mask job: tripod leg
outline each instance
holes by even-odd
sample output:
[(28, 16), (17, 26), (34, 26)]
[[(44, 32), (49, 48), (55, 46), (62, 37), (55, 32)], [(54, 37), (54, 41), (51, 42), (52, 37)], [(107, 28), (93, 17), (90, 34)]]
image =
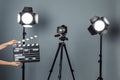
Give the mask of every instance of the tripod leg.
[(61, 50), (60, 59), (59, 68), (59, 72), (58, 79), (61, 80), (62, 74), (62, 66), (63, 54), (63, 44), (61, 44)]
[(59, 44), (55, 57), (50, 70), (49, 72), (50, 72), (47, 80), (49, 80), (52, 72), (57, 58), (61, 45), (61, 43), (59, 43)]
[(73, 74), (74, 71), (71, 64), (69, 57), (66, 46), (65, 44), (63, 45), (66, 53), (67, 58), (69, 65), (71, 72), (73, 79), (74, 80), (75, 80), (74, 73)]

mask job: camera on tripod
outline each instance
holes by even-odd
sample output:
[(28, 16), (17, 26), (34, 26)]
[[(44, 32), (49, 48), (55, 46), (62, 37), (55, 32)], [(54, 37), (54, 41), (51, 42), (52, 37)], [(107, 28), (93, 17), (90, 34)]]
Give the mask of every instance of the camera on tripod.
[(72, 67), (72, 65), (70, 61), (70, 60), (66, 46), (66, 43), (64, 41), (69, 39), (66, 37), (67, 31), (67, 26), (63, 25), (62, 25), (58, 27), (57, 28), (57, 35), (56, 33), (55, 37), (58, 37), (60, 41), (58, 45), (57, 51), (56, 52), (55, 57), (50, 70), (49, 72), (48, 79), (46, 80), (50, 80), (51, 75), (53, 71), (54, 66), (56, 62), (56, 60), (59, 54), (60, 54), (59, 70), (58, 79), (59, 80), (61, 80), (62, 76), (62, 70), (63, 58), (64, 54), (63, 56), (63, 52), (65, 52), (69, 66), (73, 79), (74, 80), (75, 80), (74, 71)]
[(59, 40), (64, 41), (69, 39), (66, 37), (67, 31), (67, 26), (63, 25), (62, 25), (58, 27), (57, 28), (57, 35), (56, 33), (55, 37), (59, 37)]

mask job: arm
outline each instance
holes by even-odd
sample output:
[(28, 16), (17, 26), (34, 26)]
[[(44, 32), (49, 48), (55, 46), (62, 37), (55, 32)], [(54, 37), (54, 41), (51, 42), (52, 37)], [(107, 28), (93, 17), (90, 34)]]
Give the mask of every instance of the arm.
[(11, 40), (11, 41), (4, 43), (0, 45), (0, 50), (1, 50), (7, 47), (8, 46), (18, 43), (17, 42), (16, 40)]
[[(1, 60), (0, 61), (0, 65), (11, 66), (18, 66), (22, 63), (18, 62), (9, 62)], [(1, 50), (7, 47), (8, 46), (18, 43), (17, 42), (16, 40), (11, 40), (11, 41), (4, 43), (0, 45), (0, 50)]]
[(18, 62), (9, 62), (1, 60), (0, 61), (0, 65), (11, 66), (18, 66), (22, 63)]

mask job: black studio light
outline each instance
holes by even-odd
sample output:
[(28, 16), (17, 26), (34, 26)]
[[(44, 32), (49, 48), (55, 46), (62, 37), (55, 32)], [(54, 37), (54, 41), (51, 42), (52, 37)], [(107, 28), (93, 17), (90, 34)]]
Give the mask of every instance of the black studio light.
[(19, 25), (20, 24), (24, 26), (22, 27), (32, 27), (32, 25), (37, 24), (38, 24), (38, 14), (34, 13), (33, 14), (33, 10), (32, 7), (24, 7), (24, 10), (23, 8), (22, 12), (19, 13), (17, 17)]
[[(31, 28), (34, 24), (38, 24), (38, 14), (34, 13), (32, 7), (24, 7), (22, 11), (23, 12), (21, 12), (17, 15), (17, 19), (18, 23), (22, 25), (23, 27), (23, 34), (22, 32), (23, 36), (23, 40), (25, 40), (27, 33), (26, 32), (26, 28)], [(22, 80), (25, 80), (25, 62), (21, 62), (23, 63), (22, 68)], [(25, 43), (26, 42), (23, 42), (23, 46)]]
[(108, 27), (110, 24), (108, 20), (106, 19), (108, 18), (95, 16), (94, 17), (90, 19), (91, 24), (89, 28), (88, 27), (88, 31), (92, 34), (90, 35), (103, 34), (107, 33), (108, 29)]
[(100, 38), (100, 51), (98, 63), (99, 63), (99, 78), (98, 76), (97, 80), (103, 80), (102, 73), (102, 39), (103, 41), (102, 37), (103, 39), (103, 34), (107, 33), (109, 28), (110, 23), (109, 22), (107, 19), (108, 18), (95, 16), (94, 17), (90, 19), (91, 24), (89, 28), (88, 29), (88, 30), (92, 36), (93, 35), (99, 34)]

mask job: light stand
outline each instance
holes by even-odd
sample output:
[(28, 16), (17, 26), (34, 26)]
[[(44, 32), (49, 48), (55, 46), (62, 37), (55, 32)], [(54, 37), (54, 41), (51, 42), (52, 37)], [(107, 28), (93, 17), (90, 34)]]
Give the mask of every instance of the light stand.
[(63, 37), (59, 38), (62, 42), (59, 42), (57, 51), (53, 62), (51, 68), (49, 72), (50, 72), (47, 80), (50, 80), (51, 75), (53, 71), (54, 66), (59, 53), (60, 53), (60, 59), (59, 66), (59, 70), (58, 79), (61, 80), (62, 76), (62, 70), (63, 56), (63, 50), (65, 50), (65, 52), (69, 65), (70, 69), (73, 79), (74, 80), (75, 80), (74, 73), (73, 74), (74, 71), (71, 64), (69, 56), (67, 50), (66, 45), (64, 41), (69, 39), (66, 39), (68, 38), (61, 36)]
[[(22, 66), (22, 80), (25, 80), (25, 63), (23, 61)], [(24, 40), (27, 34), (25, 30), (25, 27), (23, 27), (23, 38)], [(25, 42), (22, 43), (25, 44)]]
[(98, 76), (97, 80), (103, 80), (102, 75), (102, 39), (103, 35), (101, 33), (100, 35), (100, 51), (99, 58), (101, 59), (98, 60), (99, 66), (99, 78)]

